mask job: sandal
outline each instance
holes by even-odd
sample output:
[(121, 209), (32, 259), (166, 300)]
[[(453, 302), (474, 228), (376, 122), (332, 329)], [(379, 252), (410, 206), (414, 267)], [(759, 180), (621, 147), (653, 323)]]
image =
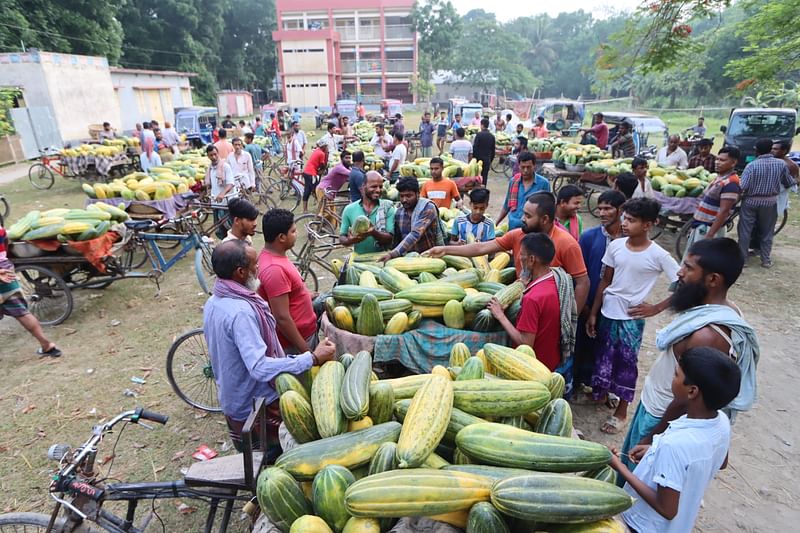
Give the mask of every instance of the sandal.
[(619, 397), (612, 393), (609, 393), (604, 404), (607, 407), (612, 410), (616, 410), (618, 406), (620, 401)]
[(601, 427), (601, 431), (607, 434), (615, 434), (619, 433), (622, 428), (623, 422), (613, 415), (610, 415)]
[(56, 347), (58, 346), (52, 345), (54, 346), (45, 352), (41, 347), (37, 350), (36, 354), (40, 356), (48, 356), (54, 358), (60, 357), (62, 355), (62, 351)]

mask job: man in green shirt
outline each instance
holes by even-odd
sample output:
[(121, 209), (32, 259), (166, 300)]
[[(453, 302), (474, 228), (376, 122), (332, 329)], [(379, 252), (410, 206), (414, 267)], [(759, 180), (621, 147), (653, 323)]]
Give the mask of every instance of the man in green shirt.
[[(371, 171), (366, 174), (366, 178), (362, 187), (362, 199), (352, 203), (343, 209), (340, 233), (340, 242), (346, 246), (354, 245), (354, 252), (358, 254), (369, 253), (388, 250), (392, 243), (394, 230), (395, 208), (391, 201), (380, 199), (383, 183), (383, 177), (377, 172)], [(370, 222), (370, 226), (368, 231), (359, 235), (353, 234), (350, 230), (357, 218), (362, 215), (367, 216)]]

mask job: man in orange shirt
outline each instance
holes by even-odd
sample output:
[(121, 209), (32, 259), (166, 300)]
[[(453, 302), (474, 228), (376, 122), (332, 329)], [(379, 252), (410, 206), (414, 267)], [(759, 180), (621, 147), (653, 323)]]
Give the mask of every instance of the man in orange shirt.
[(555, 245), (555, 255), (550, 266), (563, 268), (573, 279), (577, 309), (583, 309), (589, 290), (589, 280), (580, 245), (568, 232), (554, 225), (556, 205), (553, 195), (544, 191), (530, 196), (525, 204), (522, 219), (522, 228), (515, 229), (492, 241), (464, 245), (437, 246), (426, 251), (425, 255), (433, 257), (448, 255), (471, 257), (496, 253), (501, 251), (512, 252), (518, 277), (522, 278), (528, 275), (522, 269), (520, 250), (522, 240), (526, 233), (536, 232), (548, 235)]
[(442, 158), (436, 157), (431, 159), (430, 164), (431, 175), (432, 179), (424, 183), (420, 191), (421, 196), (429, 199), (439, 208), (451, 208), (453, 199), (457, 202), (457, 207), (461, 207), (461, 200), (457, 185), (453, 181), (448, 178), (444, 178), (442, 174), (444, 166)]

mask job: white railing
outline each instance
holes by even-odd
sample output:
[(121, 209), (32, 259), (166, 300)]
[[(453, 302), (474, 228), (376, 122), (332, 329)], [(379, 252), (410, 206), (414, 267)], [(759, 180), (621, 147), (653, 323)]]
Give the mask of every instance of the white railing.
[(385, 30), (386, 30), (385, 37), (386, 39), (399, 40), (410, 40), (414, 38), (414, 31), (410, 25), (386, 25)]
[(377, 26), (360, 26), (358, 29), (357, 40), (361, 41), (368, 40), (380, 40), (381, 36), (380, 28)]
[(400, 73), (412, 73), (414, 67), (412, 59), (390, 59), (386, 61), (386, 68), (387, 72)]

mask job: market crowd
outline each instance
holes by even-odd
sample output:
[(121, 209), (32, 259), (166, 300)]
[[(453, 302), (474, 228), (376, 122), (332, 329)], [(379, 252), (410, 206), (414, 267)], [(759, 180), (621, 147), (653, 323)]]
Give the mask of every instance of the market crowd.
[[(765, 268), (772, 267), (772, 239), (777, 217), (798, 177), (798, 167), (788, 158), (789, 144), (760, 138), (755, 145), (757, 156), (739, 176), (741, 154), (732, 146), (711, 155), (711, 142), (702, 142), (690, 161), (672, 136), (656, 160), (682, 168), (695, 165), (717, 172), (697, 205), (685, 256), (678, 261), (649, 237), (661, 209), (647, 177), (648, 161), (635, 156), (630, 174), (619, 175), (598, 200), (600, 225), (586, 229), (579, 212), (584, 195), (580, 187), (568, 185), (553, 193), (550, 181), (536, 172), (536, 156), (526, 149), (528, 138), (549, 136), (543, 119), (537, 118), (527, 136), (521, 123), (512, 124), (511, 115), (469, 119), (479, 130), (472, 142), (465, 140), (465, 117), (425, 113), (419, 126), (422, 154), (430, 159), (431, 179), (420, 186), (417, 179), (398, 175), (408, 153), (403, 118), (399, 113), (389, 127), (380, 122), (371, 143), (377, 156), (386, 159), (385, 174), (364, 170), (365, 153), (340, 147), (353, 126), (338, 119), (325, 125), (317, 109), (315, 120), (327, 132), (310, 148), (297, 111), (287, 119), (281, 111), (269, 125), (239, 123), (247, 147), (255, 135), (282, 135), (288, 163), (300, 164), (306, 187), (302, 202), (344, 188), (351, 202), (341, 213), (340, 242), (358, 254), (379, 252), (383, 261), (415, 252), (431, 257), (511, 254), (518, 278), (526, 284), (517, 321), (509, 321), (496, 299), (487, 306), (507, 334), (509, 346), (531, 345), (541, 363), (565, 376), (569, 401), (608, 410), (600, 430), (619, 435), (619, 455), (611, 462), (637, 503), (621, 517), (630, 531), (690, 531), (707, 486), (727, 461), (732, 424), (755, 403), (759, 346), (756, 334), (729, 295), (753, 252)], [(279, 454), (278, 431), (280, 416), (274, 380), (279, 373), (300, 374), (337, 357), (333, 341), (320, 337), (314, 298), (289, 255), (299, 236), (293, 213), (277, 207), (262, 214), (248, 201), (237, 198), (231, 177), (243, 170), (253, 177), (257, 153), (246, 151), (239, 137), (229, 144), (225, 128), (238, 126), (228, 119), (207, 151), (211, 164), (205, 179), (213, 198), (228, 205), (232, 225), (212, 254), (217, 281), (204, 309), (203, 325), (222, 409), (236, 448), (255, 397), (264, 397), (269, 407), (268, 441), (262, 444), (273, 459)], [(500, 130), (514, 136), (515, 169), (496, 219), (489, 217), (488, 171), (496, 155), (495, 134)], [(671, 322), (656, 334), (658, 356), (638, 390), (639, 354), (648, 317), (673, 312)], [(443, 153), (467, 163), (472, 157), (484, 162), (480, 183), (465, 195), (443, 172)], [(609, 129), (600, 114), (583, 134), (600, 146), (631, 157), (627, 124), (609, 141)], [(13, 279), (6, 270), (4, 244), (0, 230), (0, 292), (4, 312), (22, 320)], [(466, 207), (448, 233), (439, 218), (440, 207)], [(146, 150), (159, 141), (158, 123), (142, 124), (142, 143)], [(394, 183), (400, 197), (397, 203), (381, 198), (385, 179)], [(737, 241), (725, 235), (728, 219), (738, 209)], [(354, 221), (363, 214), (371, 223), (366, 233), (352, 233)], [(260, 216), (264, 246), (257, 250), (252, 239)], [(671, 284), (670, 293), (652, 294), (661, 277)], [(329, 168), (328, 157), (339, 150), (341, 162)], [(45, 350), (56, 347), (33, 330)], [(497, 227), (505, 220), (509, 230), (498, 236)], [(171, 142), (167, 123), (160, 142)], [(356, 120), (365, 119), (360, 104)]]

